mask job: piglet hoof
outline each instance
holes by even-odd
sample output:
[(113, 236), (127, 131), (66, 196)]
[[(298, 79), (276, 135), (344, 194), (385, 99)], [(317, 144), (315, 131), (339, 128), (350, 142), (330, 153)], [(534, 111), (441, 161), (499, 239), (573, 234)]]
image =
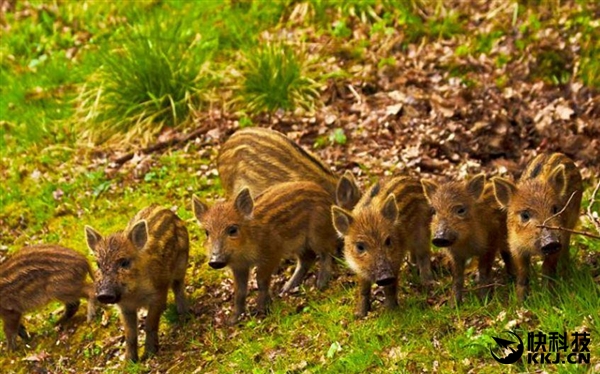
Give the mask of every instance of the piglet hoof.
[(14, 337), (10, 339), (9, 338), (8, 345), (8, 351), (13, 352), (15, 351), (17, 347), (16, 340)]
[(529, 289), (525, 286), (517, 285), (517, 296), (518, 302), (522, 304), (527, 298)]
[(18, 336), (22, 338), (22, 339), (26, 341), (30, 340), (30, 337), (24, 325), (20, 324), (19, 327), (18, 332)]
[(399, 309), (399, 304), (397, 302), (394, 302), (390, 303), (386, 303), (386, 309), (389, 311), (395, 311)]
[(331, 276), (328, 274), (323, 275), (323, 274), (320, 273), (317, 280), (316, 285), (317, 289), (320, 291), (322, 291), (326, 289), (330, 280)]
[(300, 286), (296, 286), (288, 289), (282, 289), (282, 291), (277, 295), (281, 298), (282, 298), (287, 295), (296, 295), (302, 292)]
[(186, 311), (182, 313), (178, 313), (177, 319), (177, 323), (182, 324), (186, 322), (191, 320), (191, 312), (186, 310)]
[(485, 301), (489, 299), (491, 297), (492, 293), (492, 291), (490, 287), (485, 287), (487, 288), (483, 288), (478, 291), (478, 296), (481, 301)]
[(367, 316), (369, 309), (368, 307), (362, 307), (355, 310), (354, 315), (355, 319), (363, 319)]
[(451, 297), (448, 302), (448, 306), (453, 309), (456, 308), (458, 308), (462, 302), (459, 298), (453, 297)]
[(148, 360), (156, 356), (156, 351), (145, 351), (143, 355), (142, 356), (141, 360), (144, 361)]
[(236, 326), (239, 324), (241, 316), (241, 314), (233, 314), (227, 321), (227, 325), (230, 326)]
[(260, 319), (264, 318), (268, 315), (269, 309), (267, 308), (257, 308), (257, 309), (251, 312), (251, 316), (253, 317), (262, 318)]
[(427, 293), (433, 290), (435, 285), (435, 281), (433, 279), (429, 279), (429, 280), (422, 282), (421, 287), (422, 290)]
[(190, 313), (190, 309), (187, 303), (183, 302), (183, 303), (180, 302), (176, 304), (176, 306), (177, 314), (181, 316), (182, 315), (186, 315)]
[(319, 291), (323, 291), (326, 290), (329, 282), (329, 280), (324, 280), (326, 281), (317, 281), (316, 286), (316, 287)]
[(145, 350), (143, 355), (142, 356), (142, 361), (144, 361), (156, 356), (159, 348), (158, 344), (152, 343), (150, 344), (146, 344)]

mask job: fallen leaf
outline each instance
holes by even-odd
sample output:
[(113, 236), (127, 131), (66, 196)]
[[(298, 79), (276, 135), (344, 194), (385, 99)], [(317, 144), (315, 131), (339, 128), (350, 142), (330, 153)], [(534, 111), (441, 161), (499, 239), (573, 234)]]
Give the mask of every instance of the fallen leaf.
[(574, 113), (574, 111), (569, 107), (562, 105), (558, 105), (555, 110), (555, 112), (559, 117), (561, 119), (565, 120), (569, 120)]
[(34, 362), (42, 362), (46, 360), (50, 355), (45, 351), (41, 351), (41, 352), (34, 354), (28, 356), (22, 359), (23, 361)]
[(402, 109), (403, 105), (402, 103), (398, 103), (400, 104), (391, 105), (386, 107), (386, 115), (391, 116), (395, 116), (399, 114)]

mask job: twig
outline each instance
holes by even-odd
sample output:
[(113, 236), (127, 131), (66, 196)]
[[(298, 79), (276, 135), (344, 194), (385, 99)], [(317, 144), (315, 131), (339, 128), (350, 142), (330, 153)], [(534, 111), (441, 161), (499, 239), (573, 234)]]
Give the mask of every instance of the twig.
[(537, 225), (537, 227), (544, 227), (548, 221), (562, 214), (566, 209), (570, 203), (573, 197), (576, 193), (578, 191), (574, 191), (571, 195), (568, 200), (564, 206), (560, 211), (553, 215), (545, 219), (542, 225)]
[(572, 233), (589, 237), (596, 239), (600, 239), (600, 236), (586, 232), (577, 230), (570, 229), (563, 227), (559, 226), (555, 226), (537, 225), (537, 227), (542, 228), (553, 230), (566, 231)]
[[(565, 205), (560, 211), (544, 220), (544, 221), (541, 225), (537, 225), (538, 228), (543, 228), (551, 230), (555, 230), (564, 231), (593, 238), (596, 239), (600, 239), (600, 236), (586, 232), (567, 228), (560, 226), (551, 226), (545, 225), (548, 221), (562, 214), (568, 206), (571, 201), (573, 197), (577, 191), (574, 191), (569, 198)], [(594, 196), (598, 189), (596, 186), (593, 196)]]
[(600, 189), (600, 180), (596, 185), (596, 186), (590, 198), (590, 201), (586, 211), (586, 215), (590, 221), (594, 226), (596, 230), (600, 233), (600, 221), (596, 218), (594, 216), (592, 210), (592, 208), (596, 201), (596, 197), (599, 189)]
[(349, 89), (357, 101), (359, 105), (360, 104), (362, 103), (362, 100), (360, 96), (351, 84), (349, 84), (347, 85)]
[(142, 149), (137, 151), (128, 153), (120, 157), (113, 161), (117, 168), (134, 157), (134, 155), (139, 153), (144, 154), (148, 154), (176, 145), (180, 143), (184, 143), (196, 137), (205, 133), (209, 130), (209, 126), (203, 126), (186, 135), (181, 137), (176, 137), (164, 142), (160, 142), (151, 146)]
[(479, 286), (466, 289), (463, 291), (470, 292), (475, 291), (481, 289), (495, 287), (501, 286), (505, 286), (505, 284), (501, 283), (497, 283), (495, 282), (493, 283), (482, 285)]

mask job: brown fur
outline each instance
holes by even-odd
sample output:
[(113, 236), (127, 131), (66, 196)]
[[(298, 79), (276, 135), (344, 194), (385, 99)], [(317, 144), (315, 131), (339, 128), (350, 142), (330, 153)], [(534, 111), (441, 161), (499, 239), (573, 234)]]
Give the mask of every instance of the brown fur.
[[(583, 187), (580, 173), (572, 160), (560, 153), (540, 154), (530, 162), (517, 184), (501, 178), (493, 178), (495, 196), (500, 204), (507, 209), (507, 221), (510, 251), (515, 261), (517, 270), (517, 294), (520, 301), (524, 300), (529, 288), (530, 260), (532, 256), (543, 255), (542, 271), (546, 279), (555, 278), (558, 266), (565, 267), (569, 264), (569, 250), (570, 232), (538, 228), (546, 221), (546, 226), (558, 226), (573, 229), (578, 221)], [(570, 203), (563, 213), (555, 217), (552, 217), (565, 206), (572, 194), (573, 196)]]
[(59, 323), (66, 321), (76, 313), (81, 298), (88, 298), (88, 321), (92, 320), (94, 313), (93, 285), (85, 281), (88, 273), (93, 280), (91, 268), (85, 256), (73, 250), (56, 245), (39, 245), (24, 248), (20, 250), (0, 266), (0, 316), (4, 324), (4, 332), (8, 342), (9, 349), (14, 349), (16, 345), (16, 335), (26, 337), (25, 329), (20, 324), (22, 315), (41, 307), (54, 300), (65, 302), (66, 310)]
[[(248, 188), (252, 196), (258, 196), (274, 184), (297, 181), (310, 181), (319, 185), (327, 191), (331, 198), (331, 204), (336, 201), (336, 188), (339, 178), (314, 154), (302, 148), (282, 133), (273, 130), (262, 128), (247, 128), (236, 132), (223, 144), (218, 156), (218, 169), (222, 185), (227, 196), (234, 197), (244, 188)], [(350, 194), (339, 197), (343, 199), (338, 201), (339, 205), (351, 209), (358, 200), (359, 196), (351, 194), (358, 190), (349, 190)], [(339, 182), (345, 183), (347, 179)]]
[(396, 177), (382, 186), (376, 185), (362, 197), (351, 213), (337, 206), (332, 208), (334, 227), (344, 238), (345, 245), (344, 254), (349, 266), (359, 277), (359, 294), (356, 315), (360, 317), (365, 316), (370, 308), (370, 298), (371, 286), (373, 282), (384, 285), (387, 308), (397, 308), (397, 283), (399, 270), (407, 250), (417, 262), (423, 284), (431, 283), (431, 276), (429, 252), (429, 230), (430, 218), (429, 209), (419, 182), (409, 177)]
[[(500, 251), (506, 264), (508, 273), (512, 275), (512, 265), (507, 241), (506, 226), (506, 214), (497, 203), (494, 196), (491, 182), (486, 183), (484, 174), (479, 174), (467, 182), (450, 182), (439, 185), (432, 181), (422, 179), (423, 190), (431, 206), (433, 215), (431, 226), (433, 244), (440, 247), (446, 247), (453, 266), (453, 303), (459, 304), (462, 300), (464, 280), (464, 271), (467, 260), (473, 257), (479, 257), (479, 282), (482, 287), (488, 284), (492, 266), (497, 252)], [(480, 288), (480, 298), (487, 295), (489, 288)]]
[(230, 322), (235, 323), (244, 311), (250, 267), (257, 266), (257, 279), (259, 291), (257, 303), (259, 313), (265, 313), (270, 300), (269, 287), (272, 274), (284, 257), (295, 255), (298, 260), (295, 273), (285, 285), (282, 292), (286, 292), (300, 284), (316, 257), (320, 255), (320, 269), (317, 281), (318, 288), (324, 288), (330, 277), (333, 253), (335, 252), (337, 239), (329, 215), (330, 201), (329, 194), (320, 186), (312, 182), (290, 182), (276, 185), (268, 189), (254, 201), (248, 189), (242, 189), (234, 200), (216, 204), (210, 209), (196, 198), (193, 199), (194, 213), (207, 234), (206, 247), (210, 256), (209, 265), (215, 268), (230, 267), (233, 272), (235, 283), (235, 293), (234, 312)]
[(95, 255), (98, 263), (96, 286), (96, 296), (99, 301), (106, 303), (117, 303), (120, 309), (125, 328), (126, 344), (126, 357), (134, 361), (138, 361), (137, 342), (138, 338), (137, 325), (137, 310), (142, 307), (147, 308), (145, 353), (143, 359), (158, 352), (158, 329), (160, 317), (166, 307), (167, 295), (170, 286), (173, 290), (179, 315), (186, 313), (186, 305), (184, 291), (184, 280), (189, 252), (188, 232), (183, 222), (172, 211), (153, 205), (140, 211), (129, 223), (125, 231), (114, 233), (106, 238), (87, 225), (85, 231), (88, 245)]

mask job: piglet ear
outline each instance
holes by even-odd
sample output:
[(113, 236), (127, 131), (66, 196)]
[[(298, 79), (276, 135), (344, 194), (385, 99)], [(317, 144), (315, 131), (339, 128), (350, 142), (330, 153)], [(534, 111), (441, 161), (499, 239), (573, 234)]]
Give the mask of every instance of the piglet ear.
[(567, 180), (565, 169), (565, 165), (561, 164), (554, 168), (550, 174), (549, 181), (554, 189), (558, 192), (560, 196), (565, 196), (567, 192), (567, 184), (566, 180)]
[(138, 250), (142, 250), (146, 244), (148, 239), (148, 231), (147, 224), (146, 220), (141, 220), (135, 224), (132, 228), (129, 233), (129, 239), (134, 245)]
[(346, 171), (343, 175), (338, 182), (336, 189), (336, 203), (341, 207), (345, 209), (353, 209), (356, 204), (361, 198), (361, 193), (357, 185), (356, 181), (354, 177), (350, 171)]
[(431, 180), (426, 179), (422, 179), (421, 182), (424, 194), (429, 203), (433, 202), (432, 201), (432, 196), (434, 195), (438, 188), (438, 184), (435, 182)]
[(467, 191), (472, 195), (475, 200), (478, 200), (483, 192), (486, 180), (485, 174), (481, 173), (480, 173), (469, 180), (467, 184)]
[(513, 196), (517, 189), (515, 185), (511, 182), (503, 178), (495, 177), (491, 179), (494, 189), (494, 194), (497, 201), (504, 209), (508, 207)]
[(235, 200), (235, 209), (244, 216), (248, 217), (252, 215), (254, 204), (252, 197), (248, 188), (246, 187), (239, 192)]
[(193, 195), (192, 200), (192, 206), (193, 212), (195, 216), (199, 222), (202, 222), (202, 219), (208, 210), (208, 209), (207, 205), (202, 202), (201, 202), (199, 198)]
[(337, 206), (332, 206), (331, 210), (332, 214), (333, 225), (336, 231), (342, 236), (346, 236), (348, 233), (353, 220), (352, 214)]
[(84, 230), (86, 238), (86, 241), (89, 248), (92, 252), (96, 253), (98, 243), (103, 239), (102, 235), (91, 227), (86, 225)]
[(391, 221), (396, 221), (399, 213), (397, 205), (395, 196), (394, 194), (390, 194), (386, 199), (384, 203), (384, 205), (380, 213), (384, 216), (383, 217)]

